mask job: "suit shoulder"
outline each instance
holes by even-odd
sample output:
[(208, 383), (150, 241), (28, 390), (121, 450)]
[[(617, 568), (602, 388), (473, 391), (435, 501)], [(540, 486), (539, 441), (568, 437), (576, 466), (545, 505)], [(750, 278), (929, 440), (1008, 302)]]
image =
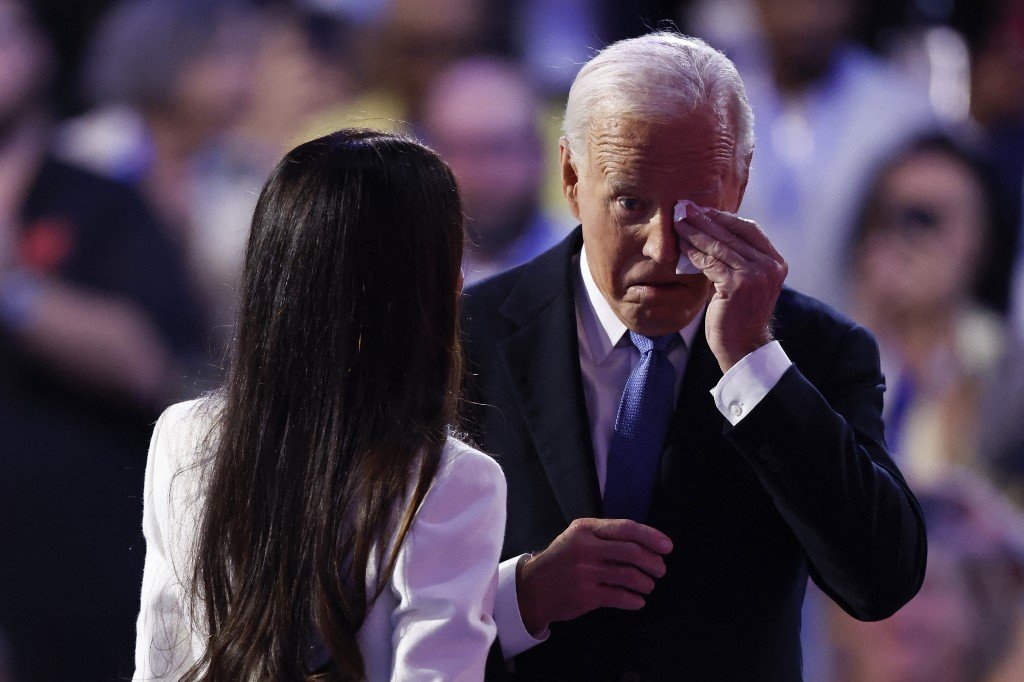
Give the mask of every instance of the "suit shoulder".
[(577, 228), (559, 243), (527, 262), (476, 284), (465, 291), (463, 297), (463, 307), (464, 319), (472, 325), (473, 320), (480, 320), (486, 324), (499, 317), (504, 305), (511, 300), (520, 308), (532, 309), (548, 300), (564, 287), (569, 280), (569, 268), (573, 253), (577, 252), (582, 244), (581, 230)]
[(870, 331), (828, 305), (814, 298), (785, 287), (779, 297), (776, 307), (774, 321), (774, 335), (796, 362), (811, 360), (834, 362), (842, 355), (851, 354), (856, 357), (869, 358), (876, 365), (878, 361), (878, 346), (874, 336)]
[(776, 305), (774, 322), (782, 329), (797, 330), (804, 332), (830, 333), (843, 335), (858, 326), (853, 320), (822, 301), (784, 286)]
[(528, 264), (524, 264), (476, 283), (463, 292), (462, 303), (464, 311), (468, 313), (491, 313), (496, 312), (520, 279)]

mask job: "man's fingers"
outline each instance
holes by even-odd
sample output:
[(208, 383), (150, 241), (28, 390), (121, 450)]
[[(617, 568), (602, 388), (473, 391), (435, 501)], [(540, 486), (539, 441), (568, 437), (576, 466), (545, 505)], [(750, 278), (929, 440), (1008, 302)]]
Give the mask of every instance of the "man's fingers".
[(725, 283), (732, 278), (737, 269), (706, 253), (686, 243), (685, 248), (686, 257), (709, 279), (716, 284), (721, 284)]
[(645, 604), (645, 599), (637, 593), (624, 588), (615, 587), (604, 585), (598, 585), (596, 588), (596, 593), (598, 605), (602, 607), (609, 607), (627, 610), (640, 610)]
[(760, 252), (779, 262), (783, 262), (784, 260), (765, 233), (755, 222), (744, 219), (734, 214), (707, 207), (704, 214), (708, 219), (722, 226), (740, 237)]
[(608, 586), (625, 588), (640, 594), (648, 594), (655, 588), (655, 581), (650, 575), (634, 567), (622, 564), (607, 564), (601, 568), (598, 574), (598, 579), (600, 583)]
[(676, 229), (682, 239), (698, 249), (722, 261), (735, 269), (746, 267), (752, 262), (756, 262), (764, 258), (764, 254), (739, 236), (700, 213), (691, 213), (686, 220), (676, 223)]
[(655, 578), (661, 578), (665, 573), (666, 569), (664, 561), (660, 554), (646, 549), (633, 542), (613, 541), (601, 541), (597, 549), (601, 561), (605, 562), (632, 566)]
[(672, 542), (670, 538), (656, 529), (628, 519), (593, 519), (592, 533), (601, 540), (614, 540), (628, 542), (633, 542), (650, 551), (662, 554), (666, 554), (672, 551)]

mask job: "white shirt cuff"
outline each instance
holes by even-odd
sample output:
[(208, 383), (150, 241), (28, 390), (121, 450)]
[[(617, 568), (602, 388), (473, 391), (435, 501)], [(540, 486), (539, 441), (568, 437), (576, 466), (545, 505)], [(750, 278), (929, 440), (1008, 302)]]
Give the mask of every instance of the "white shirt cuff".
[(764, 397), (777, 383), (792, 363), (778, 341), (772, 341), (747, 355), (729, 369), (715, 387), (710, 391), (719, 410), (732, 425), (736, 426)]
[(521, 616), (516, 589), (516, 577), (518, 565), (532, 555), (523, 554), (499, 563), (498, 576), (498, 586), (494, 610), (494, 619), (497, 626), (499, 642), (504, 659), (508, 660), (521, 653), (546, 640), (551, 633), (546, 628), (539, 638), (533, 637), (526, 629)]

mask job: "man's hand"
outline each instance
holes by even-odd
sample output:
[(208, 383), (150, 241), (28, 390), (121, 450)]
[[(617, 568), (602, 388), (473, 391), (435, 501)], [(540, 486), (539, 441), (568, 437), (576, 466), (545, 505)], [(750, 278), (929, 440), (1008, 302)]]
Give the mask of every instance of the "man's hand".
[(788, 271), (788, 265), (755, 222), (715, 209), (697, 209), (688, 205), (685, 220), (676, 223), (680, 238), (680, 246), (690, 260), (714, 284), (714, 293), (708, 307), (705, 324), (708, 344), (724, 373), (746, 355), (772, 340), (770, 325), (775, 304)]
[(543, 551), (526, 560), (521, 566), (516, 582), (519, 605), (524, 624), (531, 634), (540, 634), (551, 622), (571, 620), (599, 607), (612, 607), (637, 611), (645, 605), (644, 596), (653, 590), (656, 578), (662, 577), (666, 570), (662, 555), (672, 551), (672, 541), (660, 531), (630, 520), (585, 518), (576, 520)]

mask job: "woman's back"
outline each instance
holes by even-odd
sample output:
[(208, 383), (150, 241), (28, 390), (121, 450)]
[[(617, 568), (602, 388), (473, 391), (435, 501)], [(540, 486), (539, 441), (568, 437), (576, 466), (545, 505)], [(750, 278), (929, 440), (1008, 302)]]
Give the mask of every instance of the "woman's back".
[[(487, 651), (496, 634), (492, 615), (505, 514), (505, 480), (495, 460), (451, 437), (443, 448), (440, 466), (399, 552), (393, 575), (369, 612), (357, 636), (369, 680), (481, 680)], [(155, 428), (146, 469), (144, 527), (148, 551), (137, 632), (135, 680), (176, 679), (200, 658), (206, 633), (201, 610), (194, 621), (187, 604), (194, 559), (192, 553), (204, 498), (207, 469), (201, 456), (218, 408), (213, 398), (171, 405), (160, 418)], [(311, 670), (322, 667), (330, 658), (320, 642), (311, 634), (306, 663)], [(377, 581), (381, 553), (378, 548), (367, 574), (367, 591)]]
[(435, 153), (413, 140), (370, 130), (344, 130), (298, 145), (274, 168), (257, 202), (246, 251), (238, 314), (225, 383), (212, 399), (171, 407), (156, 427), (146, 479), (145, 526), (148, 547), (140, 618), (138, 678), (169, 669), (185, 680), (422, 679), (479, 679), (494, 630), (490, 617), (503, 521), (504, 485), (496, 463), (450, 439), (462, 370), (458, 315), (464, 216), (453, 173)]

